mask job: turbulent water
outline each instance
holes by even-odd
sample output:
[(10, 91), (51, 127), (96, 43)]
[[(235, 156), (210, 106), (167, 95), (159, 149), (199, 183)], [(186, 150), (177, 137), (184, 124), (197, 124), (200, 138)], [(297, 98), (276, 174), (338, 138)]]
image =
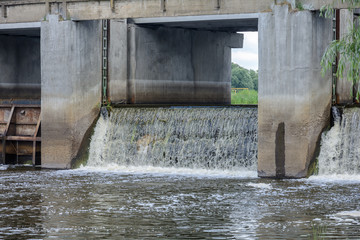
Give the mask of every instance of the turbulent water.
[(349, 176), (360, 175), (360, 108), (345, 108), (341, 115), (338, 109), (334, 107), (333, 109), (334, 125), (328, 132), (323, 134), (322, 138), (321, 149), (319, 157), (319, 175), (340, 175)]
[(330, 182), (307, 180), (281, 180), (250, 178), (232, 178), (201, 176), (187, 176), (179, 174), (125, 173), (114, 171), (102, 171), (82, 169), (76, 170), (59, 171), (20, 169), (9, 167), (0, 169), (0, 239), (64, 239), (68, 240), (105, 239), (215, 239), (360, 239), (360, 182)]
[[(91, 155), (86, 168), (62, 171), (38, 170), (0, 165), (0, 239), (188, 239), (360, 239), (360, 178), (353, 177), (359, 174), (359, 146), (356, 141), (359, 134), (359, 110), (346, 109), (341, 117), (337, 114), (335, 125), (323, 138), (320, 159), (320, 176), (297, 180), (260, 179), (256, 177), (257, 121), (257, 109), (229, 108), (187, 108), (127, 109), (116, 109), (109, 118), (100, 118), (91, 144)], [(345, 181), (328, 174), (342, 174), (350, 177)], [(251, 174), (244, 174), (244, 169), (248, 169)]]
[(238, 171), (243, 170), (256, 171), (257, 165), (257, 108), (224, 107), (175, 107), (173, 108), (129, 108), (115, 109), (109, 117), (101, 117), (97, 123), (90, 147), (90, 155), (87, 166), (92, 167), (101, 167), (113, 165), (132, 167), (171, 167), (176, 168)]

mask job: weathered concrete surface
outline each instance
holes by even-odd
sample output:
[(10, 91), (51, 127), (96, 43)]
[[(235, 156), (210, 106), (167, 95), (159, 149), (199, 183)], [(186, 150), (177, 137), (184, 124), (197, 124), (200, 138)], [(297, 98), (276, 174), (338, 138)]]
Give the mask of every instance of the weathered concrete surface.
[(127, 82), (128, 74), (127, 76), (128, 60), (128, 36), (127, 34), (128, 30), (127, 25), (127, 20), (111, 20), (109, 29), (110, 29), (109, 49), (108, 54), (108, 88), (109, 98), (112, 102), (117, 103), (125, 103), (127, 98)]
[(42, 94), (41, 98), (42, 118), (42, 150), (41, 155), (43, 168), (69, 168), (72, 160), (76, 155), (84, 135), (86, 131), (92, 123), (98, 114), (101, 97), (101, 21), (85, 21), (81, 22), (63, 21), (58, 21), (58, 16), (51, 15), (48, 22), (42, 22), (41, 31), (41, 74)]
[[(336, 83), (336, 91), (337, 103), (341, 104), (352, 103), (353, 101), (353, 83), (347, 79), (347, 73), (346, 69), (345, 69), (343, 78), (338, 78), (338, 79)], [(340, 9), (340, 24), (339, 35), (340, 39), (344, 37), (349, 32), (353, 25), (353, 12), (346, 9), (342, 9), (341, 11)]]
[(0, 35), (0, 99), (40, 99), (41, 95), (41, 85), (40, 62), (40, 38), (36, 37), (12, 36), (4, 35)]
[[(181, 16), (213, 15), (228, 14), (253, 13), (258, 13), (271, 11), (272, 6), (276, 3), (281, 3), (285, 0), (221, 0), (219, 3), (218, 0), (167, 0), (164, 5), (161, 0), (114, 0), (115, 4), (112, 10), (109, 0), (66, 0), (66, 6), (63, 6), (63, 1), (57, 1), (53, 0), (49, 1), (49, 5), (45, 5), (46, 0), (9, 0), (7, 1), (0, 1), (0, 5), (3, 3), (6, 14), (6, 19), (4, 16), (4, 10), (1, 10), (0, 23), (21, 22), (35, 22), (43, 19), (48, 13), (53, 14), (61, 13), (64, 19), (82, 20), (101, 19), (136, 18), (146, 17)], [(331, 4), (334, 0), (301, 0), (302, 6), (315, 10), (326, 4)], [(289, 0), (284, 2), (294, 3), (294, 0)], [(346, 7), (339, 4), (337, 7)]]
[(207, 103), (230, 104), (231, 99), (231, 47), (242, 47), (243, 35), (232, 33), (201, 31), (196, 31), (184, 29), (165, 28), (161, 27), (156, 29), (131, 26), (129, 34), (129, 65), (127, 93), (127, 103)]
[(253, 31), (257, 31), (258, 27), (258, 13), (250, 13), (244, 14), (210, 15), (186, 16), (164, 17), (137, 18), (130, 19), (130, 23), (136, 24), (140, 26), (159, 26), (177, 28), (186, 28), (195, 30), (214, 31), (232, 32)]
[(287, 6), (277, 6), (272, 13), (266, 13), (260, 14), (259, 23), (259, 70), (258, 141), (258, 173), (260, 177), (305, 177), (309, 163), (313, 159), (318, 141), (322, 131), (329, 123), (331, 100), (331, 75), (321, 78), (321, 71), (320, 60), (332, 37), (331, 21), (318, 17), (318, 13), (306, 11), (290, 12)]

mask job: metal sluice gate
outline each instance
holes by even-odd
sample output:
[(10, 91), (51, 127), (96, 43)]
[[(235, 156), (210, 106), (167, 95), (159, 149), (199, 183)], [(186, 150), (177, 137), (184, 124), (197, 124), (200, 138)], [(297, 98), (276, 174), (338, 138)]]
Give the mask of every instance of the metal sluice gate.
[(34, 166), (41, 165), (41, 130), (40, 132), (41, 124), (41, 110), (40, 105), (0, 105), (0, 139), (1, 143), (0, 152), (0, 163), (5, 164), (30, 164)]

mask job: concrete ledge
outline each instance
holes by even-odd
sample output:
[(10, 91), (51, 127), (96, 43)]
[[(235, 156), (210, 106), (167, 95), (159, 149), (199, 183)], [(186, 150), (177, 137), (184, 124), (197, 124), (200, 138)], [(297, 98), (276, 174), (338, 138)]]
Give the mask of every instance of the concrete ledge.
[(133, 18), (130, 23), (141, 24), (158, 24), (171, 23), (188, 22), (192, 22), (194, 23), (221, 20), (228, 20), (232, 21), (242, 19), (242, 20), (253, 19), (258, 19), (259, 15), (258, 13), (250, 13), (248, 14), (232, 14), (214, 15), (184, 16), (166, 17), (140, 18)]
[(0, 30), (14, 30), (31, 29), (39, 29), (40, 31), (41, 26), (41, 22), (26, 22), (22, 23), (14, 23), (0, 24)]

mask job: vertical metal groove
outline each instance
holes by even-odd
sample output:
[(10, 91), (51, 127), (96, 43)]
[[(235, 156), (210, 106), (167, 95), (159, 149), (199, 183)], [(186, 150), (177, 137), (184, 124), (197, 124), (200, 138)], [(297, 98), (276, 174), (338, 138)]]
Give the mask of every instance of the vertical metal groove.
[(109, 31), (108, 33), (109, 25), (109, 20), (102, 20), (102, 104), (105, 105), (106, 105), (108, 101), (107, 97), (108, 85), (108, 41), (109, 41), (108, 37)]
[[(337, 82), (337, 78), (336, 74), (337, 70), (337, 66), (338, 58), (336, 58), (332, 65), (332, 103), (335, 104), (337, 103), (336, 88)], [(340, 14), (339, 10), (335, 10), (335, 12), (333, 18), (333, 40), (339, 40), (339, 30), (340, 18)]]
[(7, 11), (7, 6), (6, 5), (2, 5), (2, 10), (3, 18), (7, 18), (7, 14), (8, 16)]
[(161, 8), (163, 12), (166, 12), (166, 0), (161, 0)]

